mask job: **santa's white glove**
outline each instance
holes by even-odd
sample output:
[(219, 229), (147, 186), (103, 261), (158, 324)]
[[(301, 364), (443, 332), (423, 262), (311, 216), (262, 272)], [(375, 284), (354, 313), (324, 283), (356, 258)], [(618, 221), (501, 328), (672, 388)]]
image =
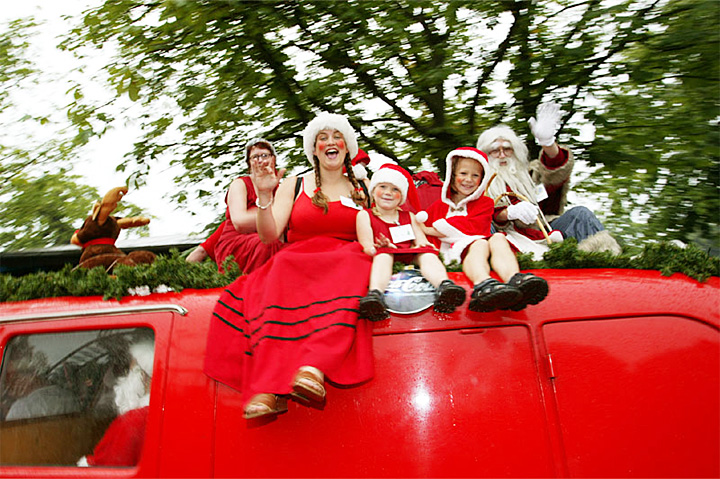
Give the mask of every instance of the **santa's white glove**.
[(537, 143), (542, 146), (552, 146), (556, 140), (555, 135), (557, 131), (561, 117), (559, 107), (555, 102), (540, 104), (537, 110), (536, 118), (531, 118), (529, 122), (531, 130), (536, 139)]
[(531, 224), (535, 222), (538, 214), (538, 207), (530, 202), (522, 201), (522, 202), (508, 206), (507, 211), (507, 220), (519, 220), (526, 224)]

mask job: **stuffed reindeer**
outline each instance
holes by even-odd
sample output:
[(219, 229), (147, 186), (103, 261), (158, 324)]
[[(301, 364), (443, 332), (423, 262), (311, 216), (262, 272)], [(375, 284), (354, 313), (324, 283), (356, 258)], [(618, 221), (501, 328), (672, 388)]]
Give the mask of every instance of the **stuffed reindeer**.
[(102, 201), (95, 204), (91, 215), (87, 217), (82, 227), (74, 233), (70, 243), (83, 247), (78, 267), (87, 268), (102, 266), (110, 273), (116, 264), (132, 266), (152, 263), (155, 259), (155, 254), (149, 251), (136, 251), (126, 254), (114, 245), (122, 229), (143, 226), (150, 222), (149, 218), (140, 216), (136, 217), (119, 218), (110, 215), (116, 208), (118, 203), (128, 191), (128, 187), (117, 187), (112, 189), (103, 197)]

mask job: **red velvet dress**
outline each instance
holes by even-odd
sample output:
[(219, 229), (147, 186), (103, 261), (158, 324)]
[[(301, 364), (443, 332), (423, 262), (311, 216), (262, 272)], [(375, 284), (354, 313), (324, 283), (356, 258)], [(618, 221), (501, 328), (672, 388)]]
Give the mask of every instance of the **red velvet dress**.
[[(274, 254), (286, 245), (278, 240), (268, 244), (263, 244), (257, 233), (240, 233), (236, 231), (232, 223), (229, 208), (226, 208), (226, 220), (221, 226), (222, 232), (214, 248), (215, 260), (219, 268), (229, 255), (233, 255), (235, 261), (243, 273), (248, 274), (264, 264)], [(252, 182), (248, 176), (240, 178), (245, 182), (247, 193), (247, 209), (256, 208), (255, 203), (257, 197)]]
[(242, 392), (244, 402), (259, 393), (289, 394), (295, 373), (302, 365), (314, 366), (324, 372), (329, 381), (344, 385), (355, 384), (371, 379), (373, 374), (372, 327), (368, 320), (358, 319), (358, 300), (367, 293), (372, 258), (365, 254), (356, 239), (355, 217), (358, 211), (342, 205), (339, 201), (330, 203), (328, 213), (313, 205), (303, 190), (293, 207), (288, 235), (288, 245), (252, 274), (240, 277), (223, 292), (213, 312), (207, 344), (205, 371), (207, 375)]
[[(377, 253), (386, 253), (394, 255), (394, 261), (409, 264), (413, 262), (417, 254), (426, 253), (439, 254), (435, 248), (428, 246), (417, 248), (413, 247), (414, 243), (412, 239), (404, 242), (393, 243), (397, 248), (386, 247), (377, 249)], [(370, 210), (366, 210), (369, 214), (374, 237), (376, 241), (381, 233), (387, 238), (392, 241), (392, 234), (389, 232), (391, 227), (411, 224), (411, 217), (409, 212), (400, 210), (399, 212), (398, 225), (387, 223), (377, 216)]]

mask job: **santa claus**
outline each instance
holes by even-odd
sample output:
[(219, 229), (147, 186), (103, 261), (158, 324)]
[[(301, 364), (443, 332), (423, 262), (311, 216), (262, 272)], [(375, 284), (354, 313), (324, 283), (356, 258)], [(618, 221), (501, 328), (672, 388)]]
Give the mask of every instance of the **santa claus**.
[(150, 386), (153, 368), (154, 350), (153, 340), (143, 340), (132, 345), (129, 350), (132, 359), (128, 374), (118, 379), (114, 388), (115, 402), (119, 415), (112, 422), (95, 448), (92, 455), (82, 457), (78, 462), (78, 466), (133, 466), (137, 464), (140, 458), (145, 432), (145, 426), (149, 410)]
[(538, 106), (536, 118), (529, 119), (531, 130), (542, 150), (539, 159), (528, 162), (528, 148), (508, 126), (500, 125), (483, 132), (478, 138), (477, 148), (487, 154), (491, 171), (496, 175), (488, 187), (488, 195), (497, 200), (493, 219), (495, 226), (506, 233), (510, 242), (517, 250), (533, 253), (536, 259), (540, 259), (550, 243), (561, 241), (567, 237), (577, 238), (581, 251), (610, 251), (618, 255), (621, 251), (620, 246), (588, 208), (579, 205), (565, 211), (574, 161), (572, 151), (557, 144), (555, 135), (559, 125), (560, 115), (559, 107), (552, 102)]

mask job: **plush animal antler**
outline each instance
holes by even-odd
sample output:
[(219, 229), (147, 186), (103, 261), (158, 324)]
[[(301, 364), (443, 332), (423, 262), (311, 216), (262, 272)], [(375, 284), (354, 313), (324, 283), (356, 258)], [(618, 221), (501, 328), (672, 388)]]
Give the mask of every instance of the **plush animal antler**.
[(124, 195), (128, 193), (128, 188), (124, 186), (113, 188), (107, 192), (100, 203), (96, 203), (94, 207), (92, 216), (93, 220), (98, 222), (98, 224), (103, 225), (107, 219), (108, 216), (113, 212)]

